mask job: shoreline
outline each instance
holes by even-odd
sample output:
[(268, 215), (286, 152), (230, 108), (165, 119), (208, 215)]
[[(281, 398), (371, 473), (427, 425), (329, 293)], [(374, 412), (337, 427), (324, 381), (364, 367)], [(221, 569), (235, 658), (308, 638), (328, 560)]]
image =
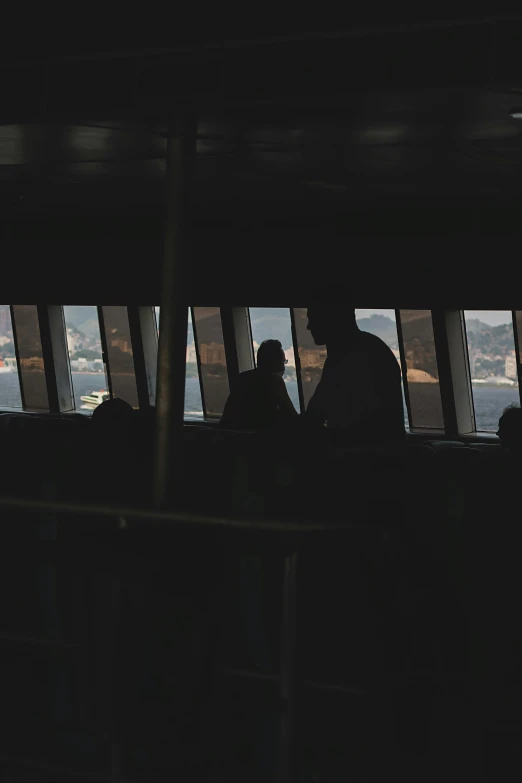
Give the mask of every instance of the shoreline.
[(478, 388), (492, 388), (499, 389), (497, 388), (508, 389), (517, 389), (517, 384), (510, 385), (512, 384), (507, 384), (475, 383), (471, 382), (471, 386)]

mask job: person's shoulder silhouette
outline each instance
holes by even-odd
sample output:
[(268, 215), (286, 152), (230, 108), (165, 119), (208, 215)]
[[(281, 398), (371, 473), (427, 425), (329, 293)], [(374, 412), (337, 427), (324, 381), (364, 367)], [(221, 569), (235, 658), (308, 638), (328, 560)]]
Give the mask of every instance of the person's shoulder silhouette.
[(349, 439), (359, 442), (370, 442), (403, 439), (405, 435), (400, 367), (391, 349), (377, 336), (360, 330), (357, 326), (354, 307), (332, 306), (308, 307), (308, 327), (316, 345), (326, 345), (327, 355), (322, 377), (307, 409), (307, 417), (319, 423), (326, 423), (329, 428), (342, 429)]
[(500, 439), (503, 450), (507, 455), (519, 458), (522, 456), (522, 410), (518, 404), (514, 404), (505, 408), (499, 420), (499, 426), (496, 434)]

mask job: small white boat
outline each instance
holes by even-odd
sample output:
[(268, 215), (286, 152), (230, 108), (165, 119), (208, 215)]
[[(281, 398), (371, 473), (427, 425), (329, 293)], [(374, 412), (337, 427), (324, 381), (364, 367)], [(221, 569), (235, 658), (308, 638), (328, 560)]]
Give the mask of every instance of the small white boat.
[(110, 394), (105, 390), (101, 390), (96, 392), (94, 390), (90, 395), (81, 396), (80, 398), (84, 405), (81, 405), (82, 409), (88, 409), (92, 410), (108, 399), (110, 399)]

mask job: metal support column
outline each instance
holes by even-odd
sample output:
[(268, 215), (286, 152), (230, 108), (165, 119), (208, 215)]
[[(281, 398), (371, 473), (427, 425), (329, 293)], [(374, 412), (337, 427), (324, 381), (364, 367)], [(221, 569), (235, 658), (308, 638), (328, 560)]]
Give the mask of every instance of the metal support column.
[(65, 324), (62, 305), (37, 305), (38, 319), (49, 406), (50, 413), (59, 413), (74, 410), (74, 402), (69, 364)]
[(474, 431), (475, 427), (473, 400), (464, 317), (463, 311), (455, 310), (432, 311), (433, 325), (441, 396), (446, 434), (453, 438), (463, 434), (468, 434)]
[(235, 327), (232, 307), (221, 307), (220, 312), (224, 343), (229, 382), (233, 384), (239, 373), (238, 351), (235, 332)]
[(232, 312), (239, 373), (241, 373), (254, 368), (255, 364), (250, 321), (248, 307), (233, 307)]
[(134, 362), (137, 389), (140, 410), (154, 405), (156, 393), (156, 376), (158, 339), (155, 315), (152, 306), (128, 306), (128, 315)]
[(296, 651), (297, 629), (297, 568), (298, 556), (296, 550), (285, 553), (284, 563), (282, 620), (281, 624), (280, 675), (281, 715), (280, 756), (277, 780), (283, 782), (295, 780), (296, 708)]
[(180, 473), (182, 465), (181, 459), (185, 380), (188, 304), (186, 288), (187, 246), (187, 215), (192, 166), (195, 158), (196, 118), (189, 112), (185, 112), (172, 123), (169, 129), (165, 186), (166, 211), (165, 224), (161, 311), (161, 326), (159, 339), (156, 412), (156, 438), (154, 484), (154, 500), (157, 505), (168, 504), (182, 480)]
[(445, 433), (453, 438), (458, 437), (458, 427), (455, 400), (453, 394), (453, 385), (452, 368), (450, 359), (448, 337), (446, 329), (445, 312), (440, 310), (432, 310), (431, 313), (439, 379), (439, 384), (443, 414)]

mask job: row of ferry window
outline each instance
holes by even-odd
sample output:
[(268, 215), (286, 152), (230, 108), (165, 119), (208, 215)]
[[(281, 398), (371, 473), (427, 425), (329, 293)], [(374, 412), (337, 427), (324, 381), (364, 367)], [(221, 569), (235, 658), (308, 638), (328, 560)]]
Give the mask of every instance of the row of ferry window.
[[(126, 308), (122, 306), (93, 306), (63, 306), (63, 319), (73, 396), (72, 408), (87, 415), (108, 395), (121, 397), (137, 408), (139, 403), (130, 327)], [(444, 418), (432, 316), (430, 310), (355, 310), (360, 328), (380, 336), (389, 346), (406, 372), (403, 382), (405, 425), (413, 428), (444, 429)], [(508, 311), (465, 311), (467, 347), (476, 430), (495, 431), (501, 411), (508, 405), (520, 402), (518, 376), (519, 361), (517, 323), (522, 327), (522, 315)], [(0, 305), (0, 407), (48, 411), (49, 403), (37, 305)], [(186, 419), (219, 419), (229, 392), (229, 382), (220, 307), (193, 307), (188, 312), (185, 411)], [(306, 327), (306, 308), (256, 308), (248, 308), (253, 357), (262, 340), (274, 338), (281, 341), (287, 360), (285, 379), (290, 396), (297, 410), (304, 410), (319, 381), (326, 354), (325, 348), (314, 344)], [(157, 331), (160, 325), (160, 310), (155, 307)]]

